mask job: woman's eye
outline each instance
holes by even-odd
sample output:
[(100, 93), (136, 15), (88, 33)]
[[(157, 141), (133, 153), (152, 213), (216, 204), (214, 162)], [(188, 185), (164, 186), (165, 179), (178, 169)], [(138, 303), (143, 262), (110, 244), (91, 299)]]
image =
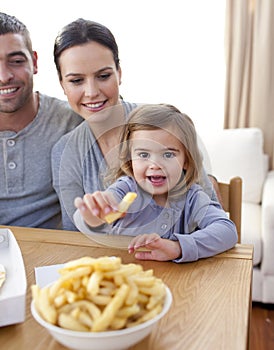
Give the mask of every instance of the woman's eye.
[(140, 152), (138, 155), (139, 157), (145, 159), (149, 158), (149, 153), (145, 152)]
[(164, 158), (169, 159), (175, 157), (175, 156), (174, 152), (165, 152), (164, 154)]
[(79, 84), (84, 80), (82, 78), (74, 78), (76, 79), (72, 79), (71, 78), (70, 83), (77, 85)]
[(103, 73), (105, 74), (101, 74), (97, 77), (101, 80), (106, 80), (112, 75), (109, 73)]

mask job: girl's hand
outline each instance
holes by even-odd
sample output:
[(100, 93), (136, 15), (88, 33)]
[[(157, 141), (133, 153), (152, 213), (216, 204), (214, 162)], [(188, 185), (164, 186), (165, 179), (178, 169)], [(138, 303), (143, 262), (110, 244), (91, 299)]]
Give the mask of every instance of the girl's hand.
[(75, 207), (79, 209), (82, 216), (85, 222), (89, 225), (94, 227), (100, 225), (105, 222), (104, 218), (106, 214), (108, 214), (113, 211), (117, 210), (117, 204), (111, 192), (101, 191), (97, 191), (91, 194), (85, 194), (83, 198), (77, 197), (74, 202)]
[[(139, 235), (133, 238), (128, 247), (128, 252), (131, 254), (135, 254), (135, 258), (141, 260), (148, 260), (167, 261), (175, 259), (181, 256), (182, 254), (181, 248), (179, 242), (161, 238), (157, 233), (153, 233), (151, 234), (147, 234)], [(141, 248), (147, 248), (143, 251), (137, 250)]]

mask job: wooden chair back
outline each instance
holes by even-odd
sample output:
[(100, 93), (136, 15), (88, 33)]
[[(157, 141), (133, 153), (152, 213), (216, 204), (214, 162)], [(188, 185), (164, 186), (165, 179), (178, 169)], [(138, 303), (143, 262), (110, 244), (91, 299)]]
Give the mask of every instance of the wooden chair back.
[(223, 208), (225, 211), (229, 213), (229, 217), (235, 224), (237, 229), (238, 237), (238, 243), (241, 243), (241, 224), (242, 202), (242, 179), (239, 177), (231, 178), (229, 183), (218, 182), (219, 190), (221, 195)]

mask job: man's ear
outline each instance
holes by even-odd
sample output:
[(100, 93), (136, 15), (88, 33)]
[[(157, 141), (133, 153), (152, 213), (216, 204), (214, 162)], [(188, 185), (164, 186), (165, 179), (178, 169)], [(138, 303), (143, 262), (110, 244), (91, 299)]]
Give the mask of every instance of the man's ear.
[(33, 74), (37, 74), (38, 72), (38, 55), (36, 51), (33, 51), (32, 57), (33, 67)]

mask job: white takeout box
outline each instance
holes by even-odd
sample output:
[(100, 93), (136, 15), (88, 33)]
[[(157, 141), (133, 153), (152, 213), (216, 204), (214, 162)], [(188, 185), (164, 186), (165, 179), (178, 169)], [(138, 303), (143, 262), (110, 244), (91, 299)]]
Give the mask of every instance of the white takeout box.
[(0, 262), (4, 267), (6, 271), (6, 279), (0, 290), (0, 326), (4, 326), (23, 322), (25, 320), (26, 298), (26, 293), (27, 285), (25, 269), (21, 251), (11, 230), (7, 229), (0, 229)]

